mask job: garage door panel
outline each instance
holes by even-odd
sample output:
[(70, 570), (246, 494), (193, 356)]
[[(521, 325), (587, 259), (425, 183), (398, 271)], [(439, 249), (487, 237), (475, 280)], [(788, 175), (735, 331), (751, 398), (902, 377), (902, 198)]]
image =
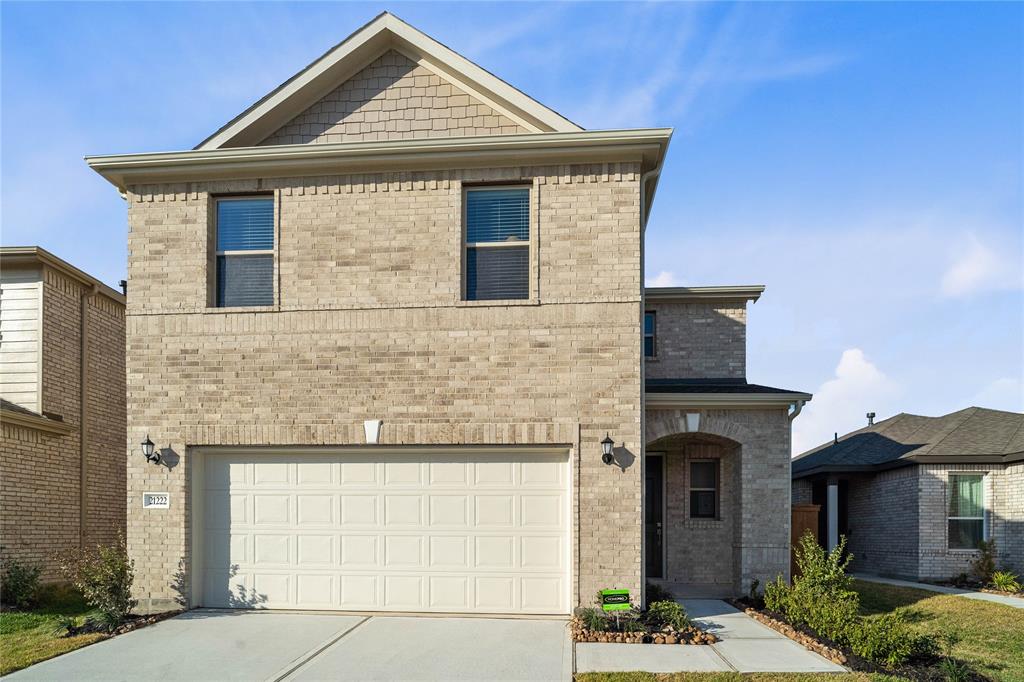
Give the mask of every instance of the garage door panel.
[(204, 606), (401, 611), (563, 614), (569, 609), (568, 456), (507, 453), (470, 454), (421, 452), (355, 455), (325, 452), (324, 456), (255, 454), (207, 455), (205, 459), (203, 541)]

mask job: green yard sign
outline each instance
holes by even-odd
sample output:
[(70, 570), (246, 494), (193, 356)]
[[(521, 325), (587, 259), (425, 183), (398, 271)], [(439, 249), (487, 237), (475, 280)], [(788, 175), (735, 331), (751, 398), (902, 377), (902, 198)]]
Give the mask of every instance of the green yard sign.
[(605, 589), (600, 592), (603, 611), (610, 611), (629, 610), (631, 606), (629, 598), (629, 591), (624, 589)]

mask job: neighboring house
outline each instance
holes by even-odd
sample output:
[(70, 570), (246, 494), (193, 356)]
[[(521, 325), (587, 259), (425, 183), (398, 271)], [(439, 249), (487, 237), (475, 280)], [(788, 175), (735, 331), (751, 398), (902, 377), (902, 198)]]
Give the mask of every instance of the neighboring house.
[(0, 252), (0, 557), (42, 566), (45, 579), (57, 578), (51, 559), (52, 553), (89, 544), (112, 542), (125, 527), (126, 466), (123, 451), (126, 435), (125, 381), (125, 304), (123, 295), (39, 247), (1, 247)]
[(849, 434), (792, 460), (793, 502), (820, 504), (819, 538), (831, 548), (842, 534), (847, 536), (854, 570), (915, 579), (948, 579), (968, 570), (978, 555), (977, 546), (982, 539), (994, 540), (999, 565), (1024, 574), (1024, 414), (972, 407), (937, 418), (902, 413)]
[[(565, 614), (606, 587), (628, 588), (639, 601), (646, 577), (732, 593), (788, 570), (790, 411), (810, 396), (745, 384), (745, 304), (761, 295), (759, 286), (662, 290), (643, 296), (643, 232), (671, 134), (669, 129), (586, 131), (385, 12), (190, 151), (87, 158), (88, 164), (123, 192), (128, 204), (131, 296), (128, 307), (129, 540), (142, 608), (158, 609), (179, 598), (196, 605), (385, 611)], [(137, 447), (150, 436), (162, 459), (150, 465)], [(657, 380), (644, 385), (644, 347)]]

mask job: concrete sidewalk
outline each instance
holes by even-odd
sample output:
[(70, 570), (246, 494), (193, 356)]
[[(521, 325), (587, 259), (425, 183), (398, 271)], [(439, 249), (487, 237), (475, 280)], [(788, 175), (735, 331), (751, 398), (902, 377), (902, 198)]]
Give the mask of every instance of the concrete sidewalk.
[(576, 672), (610, 672), (643, 671), (655, 673), (680, 672), (846, 672), (845, 668), (829, 661), (756, 621), (723, 601), (715, 599), (682, 599), (682, 603), (693, 621), (707, 631), (716, 635), (721, 640), (713, 645), (668, 645), (576, 643)]
[(1024, 598), (1007, 596), (957, 588), (883, 577), (866, 574), (855, 573), (850, 575), (857, 579), (865, 581), (924, 590), (944, 594), (959, 596), (980, 601), (986, 601), (1005, 605), (1013, 608), (1024, 609)]

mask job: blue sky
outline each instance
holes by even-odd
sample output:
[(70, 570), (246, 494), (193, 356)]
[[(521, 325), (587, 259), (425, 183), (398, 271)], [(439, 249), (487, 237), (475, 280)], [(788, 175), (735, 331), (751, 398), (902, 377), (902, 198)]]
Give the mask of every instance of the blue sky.
[(870, 409), (882, 418), (901, 411), (936, 415), (973, 405), (1024, 411), (1024, 242), (1024, 4), (476, 4), (0, 3), (2, 42), (0, 240), (4, 245), (39, 244), (112, 284), (125, 276), (126, 208), (114, 190), (80, 161), (85, 154), (187, 149), (386, 8), (587, 128), (673, 126), (676, 130), (648, 231), (647, 279), (650, 284), (690, 285), (764, 283), (769, 290), (749, 311), (749, 380), (814, 392), (817, 396), (793, 425), (797, 452), (861, 425)]

